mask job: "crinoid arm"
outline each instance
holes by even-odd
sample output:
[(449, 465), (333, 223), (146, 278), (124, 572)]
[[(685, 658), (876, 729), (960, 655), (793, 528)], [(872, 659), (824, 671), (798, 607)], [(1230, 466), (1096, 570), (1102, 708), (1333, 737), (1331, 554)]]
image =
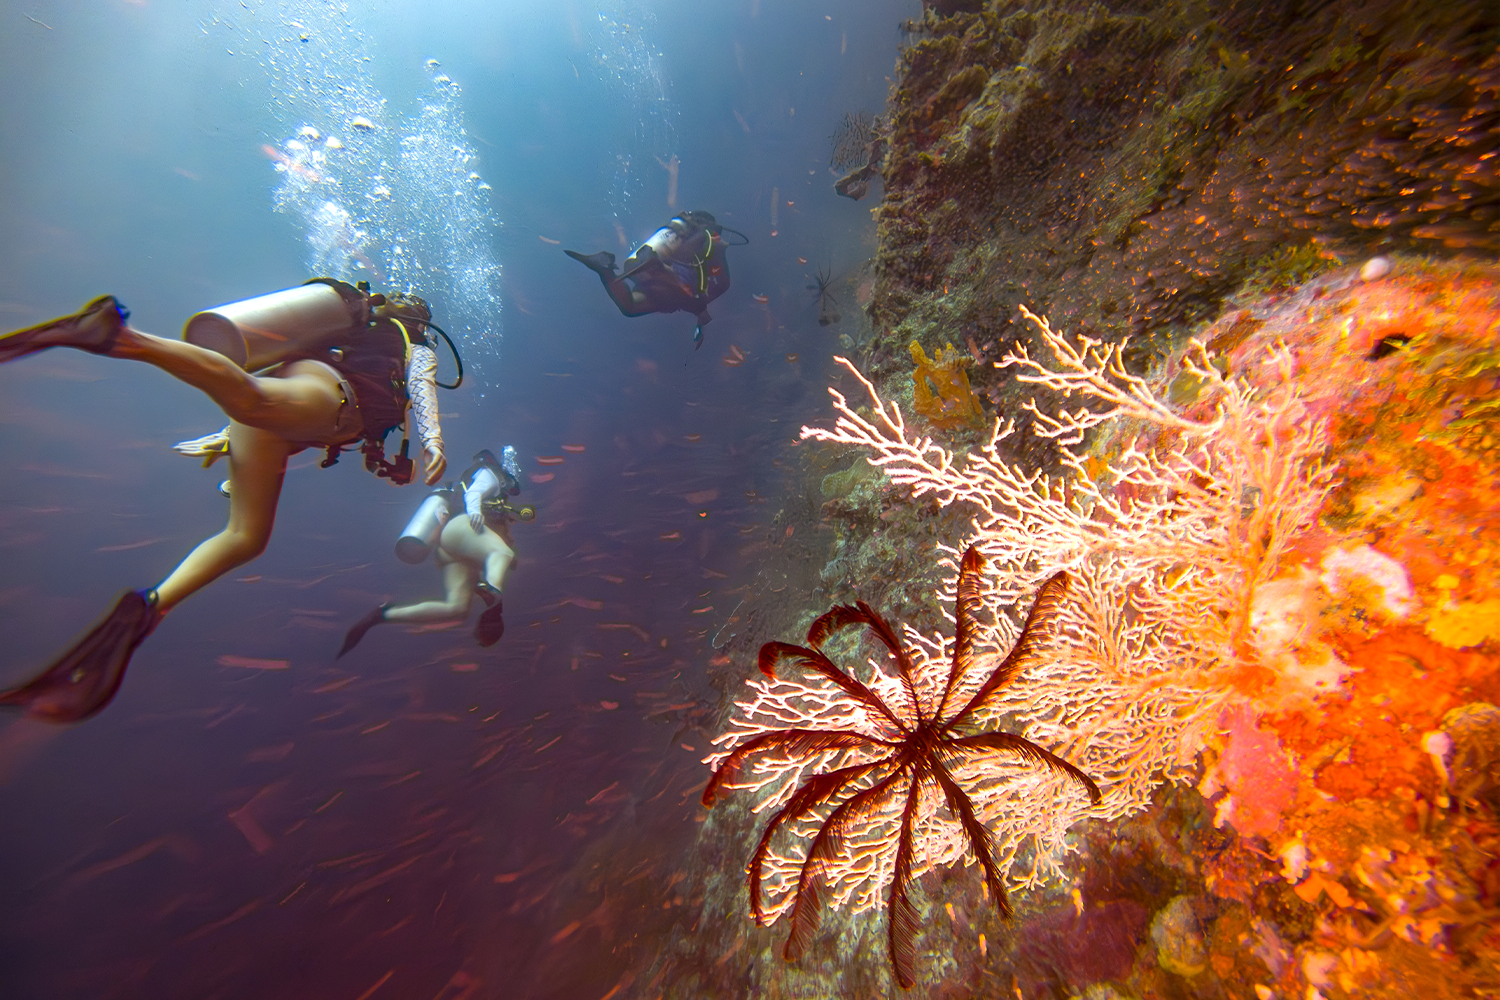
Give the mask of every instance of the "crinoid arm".
[(1096, 783), (1084, 772), (1066, 760), (1017, 735), (1003, 732), (990, 732), (946, 741), (945, 747), (965, 752), (1000, 752), (1009, 753), (1031, 762), (1045, 766), (1071, 777), (1085, 788), (1092, 803), (1097, 805), (1102, 800), (1102, 794)]
[(702, 802), (705, 807), (711, 807), (715, 804), (720, 787), (737, 773), (747, 757), (760, 752), (778, 752), (792, 757), (809, 759), (828, 751), (854, 749), (867, 746), (874, 742), (871, 738), (852, 730), (814, 730), (801, 728), (766, 732), (736, 747), (712, 775), (702, 794)]
[(792, 662), (821, 674), (851, 696), (871, 710), (880, 714), (901, 730), (906, 730), (897, 717), (873, 691), (841, 669), (819, 650), (782, 642), (770, 642), (763, 645), (759, 654), (758, 665), (762, 673), (771, 679), (778, 679), (775, 666), (783, 660)]
[(848, 798), (831, 812), (813, 839), (800, 870), (790, 919), (791, 926), (782, 956), (789, 962), (797, 961), (810, 943), (821, 917), (822, 895), (828, 870), (833, 866), (844, 843), (846, 832), (851, 825), (887, 808), (891, 791), (902, 776), (909, 773), (909, 767), (903, 763), (889, 775)]
[(994, 860), (993, 838), (989, 830), (977, 817), (971, 799), (953, 778), (941, 761), (935, 761), (932, 768), (934, 776), (943, 791), (949, 809), (958, 820), (971, 848), (983, 870), (986, 884), (1002, 917), (1008, 920), (1013, 914), (999, 869)]
[(920, 797), (922, 767), (917, 765), (907, 793), (902, 813), (887, 914), (889, 952), (898, 983), (904, 989), (910, 989), (915, 983), (915, 941), (920, 922), (916, 908), (909, 897), (914, 863), (914, 831)]
[(985, 559), (976, 546), (972, 545), (963, 552), (957, 586), (955, 607), (956, 629), (949, 672), (936, 715), (938, 719), (943, 718), (950, 697), (973, 658), (974, 637), (978, 627), (978, 616), (983, 604), (980, 588), (981, 575), (985, 565)]
[(747, 870), (750, 902), (752, 914), (758, 925), (765, 926), (766, 922), (761, 889), (763, 868), (775, 832), (782, 824), (795, 821), (830, 801), (866, 775), (889, 762), (888, 758), (883, 760), (849, 766), (813, 776), (804, 783), (781, 810), (769, 821), (755, 850)]
[(864, 625), (890, 652), (896, 663), (898, 672), (917, 711), (919, 724), (921, 720), (920, 704), (917, 699), (913, 679), (913, 666), (908, 652), (887, 620), (862, 601), (857, 601), (854, 606), (840, 605), (834, 607), (814, 621), (809, 629), (807, 638), (810, 646), (820, 649), (822, 645), (835, 632), (850, 625)]
[(1047, 580), (1039, 590), (1019, 637), (1010, 652), (961, 711), (945, 724), (949, 728), (960, 725), (992, 695), (1012, 680), (1021, 665), (1033, 657), (1052, 637), (1066, 597), (1071, 577), (1064, 571), (1060, 571)]

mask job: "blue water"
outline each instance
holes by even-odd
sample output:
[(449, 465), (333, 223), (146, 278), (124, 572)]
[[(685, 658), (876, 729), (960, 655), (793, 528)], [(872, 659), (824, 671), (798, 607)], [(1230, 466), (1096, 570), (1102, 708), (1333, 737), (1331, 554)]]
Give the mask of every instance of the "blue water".
[[(347, 459), (325, 472), (310, 452), (293, 458), (270, 550), (177, 608), (137, 655), (115, 704), (71, 730), (0, 720), (0, 996), (8, 998), (583, 997), (647, 995), (632, 977), (655, 959), (664, 882), (694, 834), (706, 736), (662, 705), (698, 705), (708, 727), (720, 694), (705, 678), (715, 636), (787, 537), (776, 515), (796, 481), (795, 429), (826, 413), (830, 359), (856, 324), (821, 329), (806, 286), (817, 265), (845, 272), (873, 252), (869, 209), (832, 194), (827, 137), (847, 110), (880, 110), (912, 0), (546, 3), (369, 3), (349, 10), (344, 47), (312, 61), (301, 86), (285, 48), (328, 46), (336, 12), (323, 5), (105, 0), (83, 5), (7, 0), (0, 9), (1, 328), (26, 326), (110, 291), (131, 306), (134, 326), (171, 337), (193, 311), (302, 282), (321, 251), (263, 146), (282, 151), (331, 95), (383, 101), (386, 127), (429, 143), (430, 173), (386, 153), (397, 212), (363, 254), (386, 279), (438, 286), (434, 317), (455, 329), (473, 374), (442, 402), (451, 468), (480, 448), (514, 443), (532, 480), (520, 498), (539, 506), (537, 522), (519, 526), (503, 643), (480, 651), (465, 629), (412, 634), (385, 627), (335, 665), (341, 632), (374, 603), (435, 595), (436, 570), (397, 562), (391, 547), (422, 489), (391, 490)], [(223, 426), (217, 408), (195, 391), (144, 365), (56, 350), (0, 368), (0, 684), (28, 676), (125, 588), (152, 584), (224, 520), (219, 478), (167, 446)], [(677, 208), (704, 208), (752, 240), (728, 257), (734, 280), (696, 352), (686, 314), (625, 319), (563, 249), (625, 251), (670, 217), (666, 168), (679, 160)], [(391, 257), (395, 239), (432, 261), (465, 261), (429, 282)], [(352, 170), (342, 203), (355, 212), (370, 170)], [(299, 15), (315, 37), (288, 41)], [(259, 670), (221, 657), (287, 663)]]

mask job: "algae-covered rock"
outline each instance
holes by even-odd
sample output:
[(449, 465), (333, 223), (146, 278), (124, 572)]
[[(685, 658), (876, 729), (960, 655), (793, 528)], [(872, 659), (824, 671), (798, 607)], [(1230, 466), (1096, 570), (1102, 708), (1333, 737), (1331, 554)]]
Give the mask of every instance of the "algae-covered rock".
[(1129, 333), (1142, 364), (1161, 356), (1189, 324), (1209, 316), (1248, 279), (1266, 291), (1297, 284), (1336, 262), (1390, 251), (1492, 254), (1500, 249), (1500, 162), (1491, 153), (1500, 134), (1500, 25), (1484, 5), (1395, 0), (1192, 5), (1170, 0), (1085, 4), (991, 0), (980, 10), (926, 15), (902, 60), (892, 102), (873, 317), (891, 365), (913, 335), (931, 347), (967, 335), (986, 353), (1027, 336), (1016, 309), (1022, 303), (1072, 331), (1113, 340)]
[(1153, 917), (1150, 932), (1157, 949), (1157, 962), (1165, 970), (1187, 978), (1195, 976), (1207, 969), (1208, 955), (1198, 920), (1193, 908), (1191, 897), (1180, 895), (1175, 897)]
[(847, 469), (824, 476), (821, 482), (821, 494), (828, 500), (850, 499), (860, 489), (868, 489), (879, 484), (884, 478), (882, 471), (861, 458), (855, 462)]

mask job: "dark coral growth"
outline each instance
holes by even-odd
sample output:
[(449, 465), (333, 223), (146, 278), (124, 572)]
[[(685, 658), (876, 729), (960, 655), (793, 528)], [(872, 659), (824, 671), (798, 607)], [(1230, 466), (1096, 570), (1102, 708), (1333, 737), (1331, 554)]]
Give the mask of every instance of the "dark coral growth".
[(1500, 23), (1491, 4), (1427, 4), (1416, 0), (1194, 4), (1140, 0), (1086, 6), (992, 0), (980, 11), (925, 15), (922, 38), (905, 52), (893, 100), (876, 294), (870, 312), (877, 328), (892, 334), (877, 358), (889, 364), (912, 334), (973, 335), (988, 349), (1022, 333), (1010, 323), (1021, 301), (1078, 330), (1149, 336), (1142, 349), (1158, 354), (1178, 325), (1207, 317), (1276, 251), (1315, 242), (1328, 254), (1386, 249), (1443, 253), (1500, 251)]
[(840, 124), (830, 137), (831, 149), (829, 165), (833, 171), (847, 171), (865, 164), (868, 159), (869, 145), (875, 134), (876, 119), (869, 112), (846, 112)]
[[(862, 709), (868, 724), (858, 728), (791, 728), (766, 731), (736, 746), (703, 790), (702, 803), (712, 807), (719, 791), (753, 757), (773, 755), (805, 760), (811, 765), (831, 754), (841, 766), (811, 774), (767, 824), (748, 867), (751, 911), (759, 924), (768, 922), (761, 884), (775, 834), (822, 815), (800, 867), (784, 957), (795, 962), (809, 946), (821, 914), (821, 901), (852, 835), (883, 815), (897, 817), (899, 828), (887, 907), (889, 955), (899, 984), (908, 990), (916, 983), (914, 942), (920, 923), (910, 892), (918, 862), (916, 829), (923, 797), (940, 795), (982, 868), (988, 892), (1005, 918), (1012, 915), (990, 832), (979, 817), (957, 767), (988, 754), (1006, 754), (1055, 769), (1082, 784), (1095, 804), (1102, 798), (1094, 781), (1073, 765), (1017, 734), (978, 730), (976, 715), (1049, 637), (1068, 587), (1068, 575), (1060, 572), (1042, 586), (1015, 646), (960, 708), (960, 692), (974, 667), (983, 557), (971, 546), (962, 558), (955, 611), (957, 624), (949, 672), (931, 704), (920, 693), (912, 661), (887, 621), (862, 602), (834, 607), (810, 626), (806, 646), (771, 641), (760, 649), (759, 668), (774, 680), (778, 663), (789, 662), (825, 677)], [(897, 665), (905, 702), (892, 705), (859, 680), (834, 664), (820, 648), (832, 634), (850, 625), (864, 625), (886, 648)]]

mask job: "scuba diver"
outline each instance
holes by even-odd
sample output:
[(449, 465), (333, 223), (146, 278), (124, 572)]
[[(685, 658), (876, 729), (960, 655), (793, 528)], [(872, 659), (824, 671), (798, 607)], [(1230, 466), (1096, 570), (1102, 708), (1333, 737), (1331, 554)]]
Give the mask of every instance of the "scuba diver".
[(211, 462), (228, 454), (230, 508), (226, 528), (199, 544), (157, 585), (123, 593), (106, 616), (29, 683), (0, 692), (0, 705), (24, 709), (30, 717), (58, 723), (84, 720), (104, 708), (116, 694), (134, 651), (177, 604), (228, 571), (259, 556), (268, 544), (289, 457), (313, 446), (327, 449), (323, 467), (336, 463), (339, 452), (360, 442), (367, 469), (399, 486), (414, 478), (407, 431), (396, 459), (387, 461), (383, 439), (398, 426), (415, 424), (423, 454), (425, 483), (437, 483), (447, 468), (435, 395), (436, 360), (430, 310), (422, 298), (402, 293), (383, 295), (332, 278), (316, 278), (300, 286), (191, 316), (179, 342), (128, 327), (128, 312), (112, 295), (95, 299), (78, 313), (0, 336), (0, 364), (56, 346), (148, 363), (207, 394), (231, 420), (223, 431), (176, 447)]
[[(693, 312), (697, 321), (693, 337), (695, 347), (702, 346), (703, 326), (712, 320), (706, 306), (730, 287), (730, 277), (725, 254), (727, 246), (749, 243), (742, 234), (719, 225), (709, 212), (687, 211), (671, 219), (627, 258), (620, 273), (615, 272), (615, 254), (604, 250), (588, 256), (569, 250), (563, 251), (598, 274), (612, 300), (626, 317), (636, 317), (650, 313)], [(729, 245), (722, 236), (726, 232), (739, 236), (742, 242)]]
[[(474, 455), (474, 464), (455, 485), (434, 492), (425, 499), (397, 541), (396, 555), (407, 563), (420, 563), (431, 550), (441, 573), (445, 598), (404, 605), (381, 604), (358, 621), (347, 633), (338, 657), (349, 653), (372, 627), (385, 622), (420, 623), (465, 620), (475, 594), (487, 605), (474, 628), (475, 640), (485, 648), (498, 642), (504, 633), (502, 594), (506, 574), (515, 557), (510, 525), (514, 520), (529, 521), (535, 518), (534, 507), (515, 507), (506, 499), (520, 492), (520, 470), (514, 447), (506, 446), (499, 461), (488, 448)], [(452, 517), (457, 491), (462, 491), (464, 516)]]

